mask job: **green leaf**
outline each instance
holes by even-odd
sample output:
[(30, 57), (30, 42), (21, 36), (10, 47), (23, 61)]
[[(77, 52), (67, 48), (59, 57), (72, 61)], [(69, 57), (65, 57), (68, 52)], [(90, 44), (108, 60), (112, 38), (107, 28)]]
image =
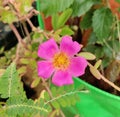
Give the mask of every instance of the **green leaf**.
[(71, 10), (70, 8), (66, 10), (59, 16), (57, 25), (57, 29), (58, 29), (65, 25), (66, 22), (70, 17), (72, 13), (72, 8)]
[(76, 104), (77, 100), (75, 100), (75, 96), (73, 95), (70, 96), (71, 101), (71, 105), (75, 105)]
[(112, 61), (113, 60), (108, 57), (107, 57), (103, 59), (102, 62), (102, 67), (105, 68), (109, 66), (107, 65), (111, 65), (110, 64)]
[(70, 27), (66, 26), (64, 28), (63, 26), (61, 33), (59, 34), (63, 36), (66, 35), (73, 35), (74, 33)]
[(52, 87), (51, 90), (52, 93), (55, 98), (57, 92), (57, 88), (56, 87)]
[(25, 53), (25, 57), (30, 57), (31, 55), (31, 51), (26, 50)]
[[(74, 85), (69, 85), (71, 86), (66, 86), (60, 87), (52, 86), (51, 91), (53, 96), (52, 100), (51, 98), (50, 100), (46, 99), (46, 95), (45, 98), (45, 100), (47, 100), (44, 106), (47, 106), (50, 102), (54, 107), (54, 108), (58, 109), (59, 108), (62, 106), (63, 107), (69, 106), (73, 104), (77, 104), (76, 103), (78, 100), (78, 96), (80, 95), (78, 95), (83, 88), (79, 87), (81, 88), (77, 88), (75, 89)], [(49, 93), (47, 92), (46, 92), (44, 93)], [(74, 103), (73, 101), (74, 98)]]
[(70, 6), (73, 2), (75, 0), (58, 0), (60, 1), (56, 0), (46, 0), (42, 1), (44, 0), (39, 0), (40, 6), (40, 11), (44, 13), (46, 16), (50, 16), (51, 15), (52, 17), (53, 14), (57, 14), (55, 13), (61, 12), (70, 7)]
[(83, 18), (80, 23), (80, 27), (83, 29), (86, 29), (91, 27), (92, 25), (92, 21), (93, 11), (95, 10), (92, 10), (88, 11), (85, 15), (84, 17), (83, 15)]
[(0, 47), (0, 54), (2, 54), (3, 53), (5, 48), (4, 47)]
[(25, 73), (27, 71), (27, 67), (23, 66), (19, 68), (17, 72), (20, 74)]
[(116, 2), (120, 3), (120, 0), (115, 0)]
[(41, 107), (36, 103), (32, 100), (31, 99), (27, 100), (29, 99), (23, 100), (21, 100), (20, 97), (13, 97), (9, 99), (8, 100), (6, 104), (5, 108), (3, 108), (3, 112), (4, 110), (8, 116), (9, 115), (12, 117), (16, 117), (17, 115), (22, 116), (26, 116), (24, 115), (31, 116), (31, 114), (42, 113), (40, 112), (48, 113), (48, 110), (45, 108)]
[(44, 96), (46, 100), (50, 100), (50, 97), (47, 91), (46, 93), (45, 91)]
[[(96, 59), (97, 59), (104, 58), (102, 57), (106, 54), (105, 53), (103, 46), (96, 46), (94, 52), (95, 56), (96, 54)], [(107, 49), (106, 46), (105, 48)], [(111, 54), (111, 53), (110, 52), (110, 54)]]
[(88, 11), (89, 11), (92, 6), (97, 3), (99, 3), (100, 0), (74, 0), (74, 2), (71, 8), (73, 9), (73, 14), (71, 15), (75, 17), (76, 16), (80, 16), (84, 14)]
[(4, 74), (5, 70), (6, 69), (0, 69), (0, 77)]
[(41, 34), (39, 32), (35, 32), (34, 30), (32, 37), (32, 39), (36, 39), (40, 38)]
[(90, 71), (94, 77), (100, 80), (101, 78), (101, 76), (99, 72), (94, 66), (90, 66)]
[(18, 7), (16, 7), (18, 11), (19, 11), (21, 15), (25, 15), (26, 14), (31, 10), (32, 6), (32, 4), (33, 0), (16, 0), (16, 5), (17, 3)]
[(84, 51), (89, 52), (90, 52), (96, 55), (95, 52), (96, 46), (91, 44), (89, 44), (84, 48), (83, 49)]
[(92, 22), (93, 20), (92, 26), (93, 24), (93, 29), (96, 34), (96, 35), (100, 40), (104, 39), (108, 37), (110, 33), (112, 24), (113, 22), (113, 18), (111, 10), (108, 8), (101, 8), (99, 9), (94, 12), (93, 18)]
[(25, 97), (24, 94), (22, 85), (20, 81), (20, 79), (16, 70), (16, 68), (15, 63), (12, 63), (6, 70), (0, 79), (0, 92), (1, 98), (6, 98), (15, 96), (20, 94), (21, 96)]
[(29, 64), (29, 60), (26, 58), (21, 58), (20, 61), (22, 64)]
[(62, 98), (61, 98), (59, 100), (58, 98), (58, 102), (62, 105), (60, 106), (64, 107), (68, 106), (66, 100)]
[[(72, 13), (72, 9), (68, 9), (66, 10), (60, 15), (56, 14), (52, 15), (52, 26), (54, 30), (56, 30), (60, 28), (65, 25), (66, 21), (68, 20)], [(73, 34), (73, 31), (69, 28), (68, 30), (68, 26), (67, 26), (63, 27), (62, 31), (63, 30), (61, 35), (64, 35), (64, 31), (70, 35), (71, 34)]]
[(97, 38), (95, 33), (93, 32), (91, 32), (91, 34), (88, 40), (88, 45), (86, 46), (91, 45), (92, 45), (96, 44), (98, 39)]
[(95, 64), (94, 66), (97, 70), (98, 69), (102, 62), (102, 60), (98, 60)]
[(60, 107), (59, 103), (56, 101), (52, 101), (52, 104), (54, 108), (59, 109)]
[(53, 16), (52, 14), (52, 26), (55, 31), (57, 28), (57, 24), (59, 16), (58, 14), (54, 14)]
[(64, 99), (66, 102), (67, 103), (66, 107), (70, 107), (71, 105), (71, 99), (66, 96), (65, 98), (64, 96)]
[(81, 52), (77, 55), (83, 57), (88, 60), (93, 60), (97, 57), (95, 55), (89, 52)]
[(0, 19), (2, 22), (10, 24), (18, 20), (14, 13), (14, 12), (3, 9), (0, 13)]
[(71, 85), (64, 86), (64, 90), (67, 92), (69, 92), (75, 90), (75, 85), (73, 84)]
[(36, 51), (34, 51), (31, 56), (33, 57), (31, 58), (37, 58), (38, 56)]
[[(111, 41), (112, 45), (111, 47), (115, 50), (113, 51), (116, 52), (118, 54), (120, 50), (120, 45), (119, 40), (116, 39), (115, 41), (115, 39)], [(108, 44), (109, 44), (109, 43), (108, 42)]]
[(34, 79), (31, 85), (31, 89), (32, 88), (36, 87), (39, 83), (40, 82), (40, 78), (35, 78), (37, 79)]

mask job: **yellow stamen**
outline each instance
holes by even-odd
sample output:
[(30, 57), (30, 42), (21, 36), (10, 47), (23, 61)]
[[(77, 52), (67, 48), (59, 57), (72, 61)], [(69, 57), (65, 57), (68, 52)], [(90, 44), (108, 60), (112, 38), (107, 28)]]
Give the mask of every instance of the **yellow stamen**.
[(68, 68), (69, 64), (70, 64), (70, 60), (69, 59), (65, 53), (61, 52), (62, 53), (58, 53), (54, 56), (53, 61), (53, 65), (55, 68), (64, 70), (64, 69)]

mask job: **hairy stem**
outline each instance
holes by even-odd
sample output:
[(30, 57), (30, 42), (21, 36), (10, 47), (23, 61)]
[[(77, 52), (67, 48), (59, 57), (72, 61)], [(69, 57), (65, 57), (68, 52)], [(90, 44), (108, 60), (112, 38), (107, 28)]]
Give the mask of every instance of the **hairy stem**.
[[(120, 87), (119, 87), (112, 82), (110, 81), (106, 78), (99, 72), (100, 79), (101, 79), (105, 82), (111, 86), (115, 89), (119, 91), (120, 93)], [(91, 65), (88, 61), (88, 65), (89, 67), (93, 67), (95, 66)]]
[(44, 85), (49, 94), (51, 98), (53, 98), (52, 94), (47, 84), (46, 85), (46, 81), (42, 78), (41, 78)]
[(23, 45), (26, 49), (28, 49), (27, 46), (22, 39), (22, 38), (18, 32), (15, 26), (13, 25), (15, 24), (9, 24), (10, 27), (14, 33), (17, 38), (18, 42)]
[[(53, 96), (51, 91), (50, 90), (50, 89), (46, 83), (46, 82), (42, 77), (42, 81), (47, 91), (50, 96), (51, 99), (53, 99)], [(61, 117), (65, 117), (64, 113), (60, 110)]]
[(26, 20), (30, 26), (33, 32), (34, 30), (35, 32), (36, 28), (30, 20), (30, 19), (26, 17)]
[(25, 31), (25, 33), (27, 36), (28, 43), (32, 42), (31, 41), (31, 39), (30, 34), (28, 30), (25, 22), (22, 22), (23, 27)]

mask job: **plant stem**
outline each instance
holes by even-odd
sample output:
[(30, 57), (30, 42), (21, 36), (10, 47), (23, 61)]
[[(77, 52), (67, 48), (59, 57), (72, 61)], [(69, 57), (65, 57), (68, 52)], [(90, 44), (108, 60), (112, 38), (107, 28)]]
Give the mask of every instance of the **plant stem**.
[(28, 43), (32, 42), (31, 41), (31, 38), (29, 33), (25, 22), (22, 22), (23, 27), (25, 31), (25, 33), (27, 36)]
[(52, 94), (47, 84), (46, 85), (46, 81), (42, 78), (41, 78), (44, 85), (49, 94), (51, 98), (53, 98)]
[(106, 41), (107, 40), (103, 40), (104, 43), (108, 48), (111, 52), (115, 52), (114, 51)]
[[(112, 82), (110, 81), (106, 78), (99, 72), (100, 79), (101, 79), (108, 84), (120, 92), (120, 87), (119, 87)], [(95, 66), (91, 65), (88, 61), (88, 65), (89, 67), (93, 67)]]
[(30, 19), (26, 17), (26, 20), (30, 26), (33, 32), (34, 30), (35, 32), (36, 28), (30, 20)]
[[(53, 99), (53, 96), (47, 84), (46, 85), (46, 81), (42, 78), (41, 78), (43, 83), (45, 87), (48, 92), (48, 94), (49, 94), (51, 99)], [(60, 110), (61, 117), (65, 117), (64, 113)]]
[(101, 74), (101, 79), (105, 82), (107, 83), (114, 88), (120, 92), (120, 88), (112, 82), (110, 81)]
[(109, 0), (106, 0), (106, 5), (109, 9), (110, 7)]
[(106, 40), (103, 40), (103, 41), (106, 46), (112, 53), (112, 57), (115, 58), (115, 52), (113, 48), (108, 44)]
[(18, 42), (22, 44), (27, 50), (28, 48), (26, 44), (25, 44), (17, 30), (15, 26), (13, 25), (15, 24), (9, 24), (10, 27), (14, 33), (17, 38)]

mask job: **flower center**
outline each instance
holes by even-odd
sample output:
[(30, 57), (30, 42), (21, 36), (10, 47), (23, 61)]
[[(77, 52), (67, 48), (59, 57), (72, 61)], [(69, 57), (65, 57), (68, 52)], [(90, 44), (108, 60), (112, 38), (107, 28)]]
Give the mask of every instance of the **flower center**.
[(53, 66), (58, 69), (63, 69), (61, 70), (68, 68), (68, 67), (70, 63), (70, 61), (66, 54), (62, 52), (63, 53), (57, 53), (54, 57), (53, 62)]

